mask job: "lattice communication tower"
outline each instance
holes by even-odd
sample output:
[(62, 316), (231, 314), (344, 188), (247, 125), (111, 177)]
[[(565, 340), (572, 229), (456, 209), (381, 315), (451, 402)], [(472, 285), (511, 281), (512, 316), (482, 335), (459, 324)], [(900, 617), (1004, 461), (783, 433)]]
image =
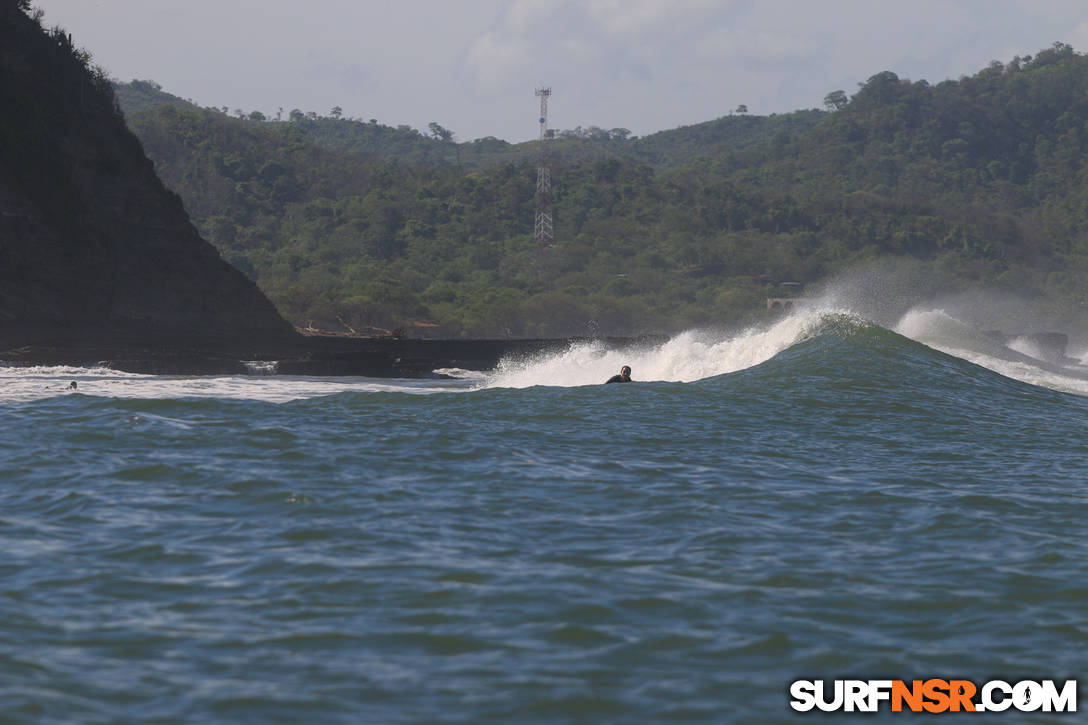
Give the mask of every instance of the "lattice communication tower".
[(553, 228), (551, 176), (548, 143), (549, 137), (547, 123), (547, 107), (548, 99), (552, 92), (550, 87), (541, 87), (536, 89), (535, 95), (540, 98), (540, 128), (539, 157), (536, 196), (536, 211), (534, 229), (534, 240), (541, 244), (549, 246), (554, 243), (554, 233)]

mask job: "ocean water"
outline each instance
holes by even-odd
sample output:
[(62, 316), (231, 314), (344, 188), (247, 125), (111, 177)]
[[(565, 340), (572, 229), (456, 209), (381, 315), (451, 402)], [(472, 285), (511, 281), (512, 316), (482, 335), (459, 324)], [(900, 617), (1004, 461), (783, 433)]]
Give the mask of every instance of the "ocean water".
[[(796, 679), (1079, 679), (1083, 685), (1088, 646), (1088, 370), (1078, 349), (1055, 361), (1023, 339), (1000, 344), (944, 311), (918, 308), (885, 328), (845, 309), (812, 309), (742, 334), (688, 332), (656, 347), (615, 353), (588, 343), (542, 358), (505, 361), (497, 370), (432, 381), (275, 377), (169, 378), (78, 368), (0, 367), (0, 722), (24, 723), (466, 723), (849, 722), (873, 716), (795, 714), (788, 687)], [(993, 722), (1074, 722), (1084, 714), (1007, 713)], [(633, 366), (634, 385), (599, 385), (623, 364)], [(878, 720), (915, 721), (910, 715), (884, 713)]]

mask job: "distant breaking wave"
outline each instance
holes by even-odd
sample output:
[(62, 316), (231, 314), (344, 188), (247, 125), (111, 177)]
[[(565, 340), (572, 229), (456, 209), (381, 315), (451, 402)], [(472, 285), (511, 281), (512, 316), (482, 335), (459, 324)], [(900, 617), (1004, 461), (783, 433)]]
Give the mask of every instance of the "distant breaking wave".
[(811, 307), (798, 310), (768, 326), (754, 327), (735, 334), (695, 330), (682, 333), (660, 345), (617, 350), (593, 341), (576, 343), (561, 352), (544, 353), (533, 357), (504, 359), (480, 386), (488, 388), (525, 388), (533, 386), (571, 387), (600, 384), (626, 364), (633, 368), (632, 377), (638, 381), (692, 382), (747, 369), (766, 362), (805, 341), (822, 336), (843, 336), (874, 329), (900, 336), (1022, 382), (1081, 395), (1088, 395), (1088, 369), (1079, 358), (1056, 362), (1026, 339), (1014, 339), (1005, 343), (940, 310), (917, 309), (907, 312), (889, 331), (852, 310), (833, 307)]
[(905, 314), (895, 327), (896, 332), (945, 353), (984, 367), (1012, 379), (1065, 392), (1088, 396), (1088, 370), (1083, 355), (1056, 361), (1051, 351), (1044, 350), (1026, 337), (1014, 338), (1006, 342), (994, 338), (983, 331), (973, 327), (941, 309), (916, 308)]
[(538, 385), (567, 387), (599, 384), (613, 375), (624, 365), (632, 366), (634, 379), (640, 381), (691, 382), (748, 368), (766, 361), (800, 341), (818, 333), (822, 326), (837, 317), (845, 317), (861, 325), (863, 320), (841, 310), (797, 311), (766, 328), (752, 328), (735, 335), (698, 331), (683, 332), (659, 346), (615, 350), (596, 342), (575, 343), (560, 353), (548, 353), (524, 359), (504, 359), (486, 381), (485, 387), (523, 388)]

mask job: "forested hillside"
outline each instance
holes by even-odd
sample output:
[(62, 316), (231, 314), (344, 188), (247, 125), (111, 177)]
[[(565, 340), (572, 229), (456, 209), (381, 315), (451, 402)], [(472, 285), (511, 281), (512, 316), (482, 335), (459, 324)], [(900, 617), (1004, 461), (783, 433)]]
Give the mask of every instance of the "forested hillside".
[(635, 140), (622, 129), (561, 132), (553, 143), (556, 245), (543, 250), (531, 242), (535, 179), (535, 146), (485, 139), (458, 144), (436, 123), (429, 134), (357, 120), (295, 112), (278, 121), (176, 104), (128, 113), (128, 120), (168, 185), (178, 191), (202, 233), (260, 286), (295, 324), (339, 329), (430, 324), (416, 334), (520, 336), (667, 331), (691, 325), (735, 322), (759, 313), (771, 280), (815, 282), (858, 263), (890, 255), (928, 265), (931, 286), (951, 290), (985, 284), (1036, 296), (1074, 313), (1088, 307), (1083, 282), (1088, 266), (1088, 189), (1083, 158), (1088, 136), (1088, 58), (1060, 45), (938, 85), (902, 80), (889, 71), (875, 74), (852, 95), (829, 94), (829, 109), (759, 118), (740, 114)]
[[(325, 114), (297, 109), (286, 112), (281, 109), (270, 119), (262, 112), (222, 107), (205, 109), (241, 120), (260, 121), (271, 127), (287, 124), (302, 131), (306, 139), (321, 147), (335, 151), (359, 153), (410, 164), (455, 165), (468, 170), (536, 160), (540, 152), (535, 141), (512, 144), (494, 137), (457, 142), (453, 131), (432, 122), (425, 132), (403, 125), (392, 127), (371, 119), (346, 118), (338, 107)], [(660, 169), (668, 168), (724, 150), (738, 150), (763, 143), (783, 133), (796, 133), (813, 127), (825, 114), (814, 110), (766, 117), (736, 114), (639, 138), (623, 128), (603, 129), (596, 126), (550, 131), (550, 156), (557, 161), (587, 161), (619, 156), (632, 158)], [(198, 111), (199, 106), (166, 92), (154, 81), (134, 80), (128, 83), (114, 83), (114, 89), (123, 111), (129, 115), (166, 106)]]

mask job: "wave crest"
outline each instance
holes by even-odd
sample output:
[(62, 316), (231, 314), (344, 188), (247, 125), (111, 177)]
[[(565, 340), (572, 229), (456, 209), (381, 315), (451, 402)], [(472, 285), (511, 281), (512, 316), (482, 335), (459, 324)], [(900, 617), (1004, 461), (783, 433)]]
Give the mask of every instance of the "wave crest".
[[(855, 311), (831, 306), (814, 306), (797, 310), (767, 326), (754, 327), (735, 334), (698, 330), (684, 332), (659, 345), (617, 349), (595, 341), (576, 342), (561, 352), (543, 354), (528, 358), (506, 359), (480, 383), (480, 388), (525, 388), (533, 386), (571, 387), (601, 384), (625, 365), (632, 366), (632, 378), (637, 381), (692, 382), (752, 368), (808, 341), (823, 339), (827, 341), (862, 339), (895, 355), (893, 338), (905, 338), (1021, 382), (1088, 396), (1088, 367), (1071, 358), (1058, 365), (1017, 337), (1006, 341), (988, 331), (976, 328), (941, 309), (912, 308), (889, 330)], [(861, 359), (872, 354), (871, 346), (868, 352), (841, 351), (845, 358), (836, 357), (834, 365), (861, 365)], [(828, 347), (818, 354), (826, 356)]]
[(871, 325), (867, 320), (846, 310), (824, 308), (799, 310), (767, 327), (755, 327), (736, 334), (697, 330), (684, 332), (659, 345), (616, 349), (597, 341), (576, 342), (561, 352), (543, 354), (527, 358), (504, 359), (482, 384), (487, 388), (524, 388), (538, 385), (568, 387), (600, 384), (616, 373), (623, 364), (631, 366), (633, 379), (643, 381), (691, 382), (741, 370), (760, 364), (806, 339), (825, 334), (847, 334)]

